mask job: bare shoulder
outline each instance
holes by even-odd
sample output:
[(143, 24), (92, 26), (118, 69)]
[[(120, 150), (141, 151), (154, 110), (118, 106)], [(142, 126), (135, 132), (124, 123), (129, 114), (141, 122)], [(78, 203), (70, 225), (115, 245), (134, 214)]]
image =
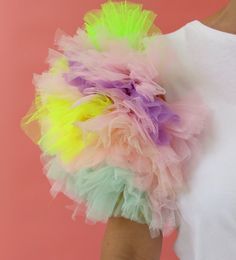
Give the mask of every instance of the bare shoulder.
[(201, 20), (201, 22), (207, 26), (220, 31), (229, 33), (236, 34), (236, 25), (235, 12), (231, 10), (232, 9), (228, 6), (225, 6), (213, 14)]

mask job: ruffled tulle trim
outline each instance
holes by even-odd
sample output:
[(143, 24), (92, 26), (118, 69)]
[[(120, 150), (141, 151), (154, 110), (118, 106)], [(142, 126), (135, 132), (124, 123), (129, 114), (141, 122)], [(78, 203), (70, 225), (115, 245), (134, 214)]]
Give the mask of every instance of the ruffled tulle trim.
[(77, 215), (81, 215), (85, 217), (86, 223), (93, 224), (100, 222), (106, 223), (111, 216), (116, 217), (123, 217), (142, 224), (147, 224), (152, 238), (156, 237), (160, 235), (160, 231), (167, 237), (175, 227), (179, 220), (176, 206), (172, 202), (165, 204), (163, 203), (158, 212), (153, 211), (152, 201), (150, 201), (150, 195), (147, 191), (141, 190), (134, 186), (134, 173), (126, 169), (109, 165), (104, 165), (96, 169), (92, 168), (82, 169), (76, 172), (70, 173), (65, 171), (57, 157), (51, 158), (43, 154), (41, 158), (45, 166), (45, 173), (52, 186), (50, 192), (54, 198), (59, 192), (63, 193), (75, 202), (71, 208), (73, 211), (73, 218)]
[(154, 47), (156, 39), (152, 37), (154, 30), (156, 36), (160, 33), (153, 24), (154, 13), (142, 9), (141, 5), (127, 2), (115, 3), (109, 2), (102, 5), (101, 10), (88, 12), (85, 17), (85, 25), (83, 29), (79, 28), (73, 37), (58, 31), (56, 37), (57, 50), (50, 50), (48, 58), (49, 70), (39, 75), (33, 75), (36, 88), (35, 98), (29, 112), (22, 118), (21, 126), (25, 133), (41, 148), (45, 172), (52, 184), (52, 194), (62, 192), (69, 196), (75, 203), (76, 212), (87, 205), (87, 209), (84, 213), (88, 219), (96, 221), (106, 221), (109, 216), (123, 216), (138, 222), (148, 224), (152, 237), (158, 236), (160, 230), (167, 236), (178, 224), (178, 209), (176, 205), (177, 194), (184, 189), (186, 180), (185, 168), (200, 146), (198, 136), (204, 130), (208, 114), (208, 108), (197, 93), (193, 92), (187, 94), (180, 99), (170, 102), (166, 100), (166, 89), (160, 85), (158, 68), (150, 53), (155, 52), (155, 57), (159, 56)]
[(155, 13), (149, 10), (145, 10), (142, 8), (142, 4), (133, 3), (128, 1), (118, 2), (109, 1), (101, 5), (101, 8), (96, 10), (92, 10), (85, 14), (84, 18), (85, 24), (85, 30), (89, 38), (95, 47), (99, 48), (103, 48), (109, 40), (116, 40), (116, 41), (121, 39), (126, 41), (134, 48), (140, 48), (142, 45), (142, 39), (148, 35), (156, 34), (160, 32), (159, 28), (155, 26), (154, 21), (156, 17)]

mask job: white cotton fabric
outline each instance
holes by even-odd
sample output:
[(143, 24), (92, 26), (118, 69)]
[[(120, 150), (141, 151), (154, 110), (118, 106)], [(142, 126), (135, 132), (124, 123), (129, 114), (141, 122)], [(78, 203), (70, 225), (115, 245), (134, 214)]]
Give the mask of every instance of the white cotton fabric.
[[(174, 245), (175, 254), (182, 260), (236, 260), (236, 35), (214, 29), (205, 25), (198, 20), (194, 20), (179, 29), (160, 38), (157, 46), (163, 48), (163, 58), (160, 62), (160, 72), (162, 83), (168, 89), (169, 100), (185, 94), (190, 90), (195, 89), (199, 91), (210, 108), (212, 112), (211, 122), (205, 132), (205, 136), (202, 142), (202, 150), (200, 159), (195, 167), (189, 172), (188, 189), (179, 195), (178, 204), (182, 217), (177, 238)], [(163, 39), (166, 44), (159, 44)]]

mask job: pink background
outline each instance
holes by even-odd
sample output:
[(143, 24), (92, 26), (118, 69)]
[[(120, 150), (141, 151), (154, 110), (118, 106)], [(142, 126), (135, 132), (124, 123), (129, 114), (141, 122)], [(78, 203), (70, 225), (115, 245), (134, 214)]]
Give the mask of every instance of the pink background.
[[(102, 1), (92, 0), (81, 1), (71, 0), (0, 0), (0, 49), (1, 93), (0, 97), (1, 125), (1, 135), (0, 158), (1, 162), (0, 187), (0, 204), (1, 208), (0, 221), (0, 259), (7, 260), (99, 260), (100, 245), (105, 225), (99, 224), (93, 226), (85, 224), (83, 217), (78, 217), (76, 221), (71, 220), (72, 211), (65, 208), (71, 202), (63, 195), (59, 195), (54, 201), (49, 193), (49, 184), (42, 172), (41, 164), (39, 159), (40, 151), (20, 129), (19, 124), (20, 119), (27, 111), (32, 101), (34, 94), (34, 88), (32, 84), (32, 73), (41, 73), (46, 67), (45, 61), (49, 47), (53, 47), (54, 33), (58, 27), (70, 34), (74, 34), (77, 27), (82, 25), (82, 15), (89, 9), (98, 7)], [(201, 19), (211, 14), (226, 3), (226, 0), (143, 0), (145, 8), (152, 9), (159, 14), (156, 23), (161, 27), (163, 32), (169, 32), (174, 30), (194, 19)], [(164, 241), (162, 259), (167, 260), (176, 260), (173, 250), (173, 244), (176, 237), (176, 232)]]

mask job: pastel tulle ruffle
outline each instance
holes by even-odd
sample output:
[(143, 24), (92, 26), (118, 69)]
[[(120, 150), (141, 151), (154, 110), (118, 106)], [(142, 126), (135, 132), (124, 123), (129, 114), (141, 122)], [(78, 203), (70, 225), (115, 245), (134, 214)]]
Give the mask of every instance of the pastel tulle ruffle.
[(86, 218), (93, 221), (105, 221), (112, 216), (121, 216), (148, 225), (152, 237), (156, 237), (162, 232), (165, 237), (178, 225), (178, 209), (176, 205), (177, 194), (184, 188), (185, 182), (183, 167), (191, 158), (198, 146), (198, 136), (204, 128), (207, 112), (207, 108), (196, 92), (170, 103), (165, 98), (166, 90), (160, 86), (158, 68), (150, 55), (150, 48), (145, 39), (154, 40), (161, 33), (153, 23), (155, 16), (153, 12), (142, 9), (142, 5), (128, 2), (108, 2), (103, 4), (98, 12), (93, 10), (86, 14), (84, 28), (79, 28), (73, 37), (58, 31), (56, 41), (58, 50), (50, 50), (48, 58), (49, 70), (39, 75), (34, 75), (34, 83), (36, 87), (35, 99), (27, 114), (22, 118), (21, 127), (25, 132), (41, 149), (45, 172), (52, 185), (51, 191), (54, 196), (59, 192), (63, 192), (75, 202), (75, 213), (86, 206), (84, 213)]

